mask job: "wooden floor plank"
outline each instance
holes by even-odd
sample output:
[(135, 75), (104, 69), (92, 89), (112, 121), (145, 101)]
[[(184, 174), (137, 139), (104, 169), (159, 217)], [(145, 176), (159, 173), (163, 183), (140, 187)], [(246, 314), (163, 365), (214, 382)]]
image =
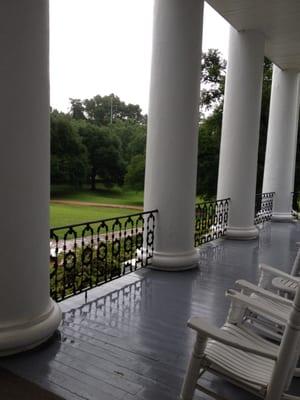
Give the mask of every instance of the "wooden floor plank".
[[(142, 270), (90, 291), (86, 305), (82, 295), (61, 303), (64, 313), (59, 335), (46, 345), (30, 352), (0, 360), (0, 365), (23, 379), (59, 395), (68, 400), (174, 400), (178, 397), (189, 357), (195, 338), (194, 333), (185, 326), (191, 315), (201, 315), (218, 326), (222, 325), (228, 311), (229, 301), (224, 296), (225, 290), (233, 286), (236, 279), (245, 279), (255, 282), (257, 277), (257, 268), (259, 263), (267, 263), (286, 271), (290, 271), (296, 252), (296, 242), (300, 240), (300, 224), (266, 224), (260, 235), (260, 239), (246, 242), (225, 240), (218, 240), (201, 247), (199, 253), (200, 267), (196, 270), (179, 273), (171, 273), (148, 270)], [(203, 379), (206, 385), (232, 400), (254, 400), (255, 397), (221, 380), (208, 376)], [(295, 380), (292, 387), (300, 395), (300, 383)], [(208, 396), (196, 394), (195, 399), (207, 400)]]

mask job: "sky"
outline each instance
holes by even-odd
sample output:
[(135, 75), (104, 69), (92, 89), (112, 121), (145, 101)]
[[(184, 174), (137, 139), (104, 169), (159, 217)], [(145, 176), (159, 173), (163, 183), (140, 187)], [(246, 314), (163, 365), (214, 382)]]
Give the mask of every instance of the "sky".
[[(145, 114), (148, 110), (150, 73), (151, 67), (152, 35), (152, 13), (154, 0), (50, 0), (50, 68), (51, 106), (61, 111), (67, 112), (70, 108), (69, 98), (77, 98), (82, 99), (91, 98), (97, 94), (104, 95), (115, 94), (127, 103), (139, 104)], [(227, 59), (229, 26), (225, 20), (221, 17), (209, 6), (205, 3), (203, 35), (203, 52), (210, 48), (218, 48)]]

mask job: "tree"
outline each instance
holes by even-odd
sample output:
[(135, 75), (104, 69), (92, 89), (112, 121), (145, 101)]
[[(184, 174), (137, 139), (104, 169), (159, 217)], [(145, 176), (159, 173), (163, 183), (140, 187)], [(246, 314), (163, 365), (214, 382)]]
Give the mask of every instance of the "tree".
[(117, 135), (121, 143), (121, 149), (125, 163), (128, 165), (133, 156), (140, 154), (144, 155), (146, 147), (146, 126), (138, 124), (131, 120), (125, 121), (119, 121), (121, 120), (115, 122), (111, 127), (112, 132)]
[(112, 133), (108, 127), (99, 127), (85, 121), (80, 121), (77, 125), (77, 130), (88, 150), (89, 168), (89, 173), (92, 191), (96, 189), (96, 180), (97, 178), (105, 185), (109, 187), (115, 184), (122, 184), (124, 179), (124, 162), (122, 158), (120, 141), (116, 135)]
[[(201, 92), (201, 103), (206, 109), (212, 112), (204, 117), (200, 123), (199, 134), (198, 167), (197, 188), (197, 193), (211, 196), (215, 195), (217, 187), (218, 164), (221, 135), (222, 120), (225, 80), (225, 61), (221, 59), (218, 51), (209, 49), (208, 53), (203, 53), (202, 68), (202, 82), (206, 85)], [(272, 63), (265, 57), (264, 64), (262, 99), (259, 146), (258, 157), (257, 180), (257, 192), (261, 191), (263, 176), (267, 135), (270, 96), (272, 77)]]
[[(202, 87), (200, 97), (200, 107), (206, 111), (203, 116), (199, 126), (198, 155), (197, 186), (197, 193), (209, 198), (215, 196), (217, 188), (218, 171), (220, 142), (221, 138), (222, 115), (224, 95), (226, 61), (221, 56), (220, 52), (215, 49), (209, 49), (207, 53), (203, 53), (202, 58), (202, 68), (201, 83)], [(206, 113), (210, 110), (210, 114)]]
[(200, 125), (199, 130), (198, 155), (198, 163), (197, 186), (197, 194), (201, 194), (205, 197), (211, 198), (215, 196), (217, 189), (219, 154), (221, 136), (222, 116), (222, 111), (219, 106), (211, 115), (204, 119)]
[(140, 155), (135, 155), (131, 160), (127, 170), (127, 172), (125, 176), (125, 186), (129, 187), (137, 191), (142, 190), (144, 189), (145, 169), (145, 156), (142, 154), (138, 154)]
[(88, 167), (87, 148), (84, 146), (80, 137), (75, 130), (69, 117), (60, 112), (55, 111), (51, 113), (51, 183), (68, 183), (74, 186), (80, 186), (86, 179)]
[(208, 52), (204, 52), (202, 55), (201, 68), (201, 86), (200, 103), (200, 107), (207, 111), (212, 109), (213, 112), (215, 108), (219, 108), (223, 103), (225, 81), (226, 61), (221, 57), (221, 53), (216, 49), (209, 49)]
[[(300, 190), (300, 144), (299, 135), (300, 129), (300, 125), (299, 123), (298, 132), (298, 139), (297, 144), (296, 161), (295, 175), (294, 188), (294, 192), (299, 192)], [(300, 119), (300, 114), (299, 117)]]
[(71, 108), (71, 109), (70, 113), (73, 119), (81, 120), (85, 120), (86, 119), (84, 113), (85, 110), (81, 100), (80, 99), (76, 99), (70, 98)]
[(142, 113), (141, 109), (138, 105), (130, 104), (126, 104), (120, 100), (118, 96), (112, 94), (108, 96), (103, 96), (97, 95), (90, 99), (86, 99), (80, 102), (80, 106), (83, 107), (84, 113), (88, 121), (100, 126), (107, 126), (113, 122), (120, 120), (123, 121), (131, 120), (137, 123), (145, 124), (145, 117)]
[(264, 170), (265, 156), (267, 140), (267, 136), (269, 113), (270, 99), (272, 80), (272, 63), (266, 57), (264, 60), (264, 70), (263, 79), (262, 98), (261, 113), (260, 122), (260, 128), (259, 145), (258, 154), (257, 173), (257, 177), (256, 192), (259, 193), (262, 191), (263, 178)]

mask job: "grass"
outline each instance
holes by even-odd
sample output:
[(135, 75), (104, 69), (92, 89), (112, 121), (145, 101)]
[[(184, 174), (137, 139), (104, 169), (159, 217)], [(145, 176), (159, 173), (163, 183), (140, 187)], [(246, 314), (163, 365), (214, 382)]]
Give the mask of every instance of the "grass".
[(124, 209), (109, 208), (82, 206), (75, 206), (56, 204), (51, 204), (50, 207), (50, 227), (57, 227), (74, 224), (83, 223), (89, 221), (99, 220), (132, 214), (136, 213), (134, 210)]
[(138, 192), (126, 190), (122, 188), (116, 187), (109, 189), (97, 185), (97, 189), (95, 191), (91, 191), (87, 186), (85, 186), (79, 189), (73, 189), (65, 185), (56, 185), (51, 188), (51, 199), (56, 200), (73, 200), (85, 202), (103, 203), (108, 204), (128, 205), (139, 206), (143, 206), (143, 192)]
[[(88, 186), (84, 186), (77, 190), (66, 185), (53, 185), (51, 188), (51, 199), (56, 200), (73, 200), (85, 202), (90, 202), (108, 204), (126, 205), (139, 206), (143, 206), (143, 200), (144, 192), (142, 191), (139, 192), (127, 190), (123, 188), (118, 187), (114, 187), (110, 189), (104, 187), (97, 183), (97, 188), (95, 191), (91, 191)], [(196, 203), (207, 201), (206, 197), (202, 195), (197, 195), (195, 202)]]

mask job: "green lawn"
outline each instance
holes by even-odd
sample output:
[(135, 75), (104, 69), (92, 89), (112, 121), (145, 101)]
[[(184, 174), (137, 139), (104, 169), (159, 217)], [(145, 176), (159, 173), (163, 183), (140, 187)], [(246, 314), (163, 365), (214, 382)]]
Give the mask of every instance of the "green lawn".
[(56, 185), (51, 188), (51, 199), (62, 200), (74, 200), (86, 202), (90, 202), (110, 204), (128, 205), (139, 206), (143, 206), (143, 192), (139, 192), (124, 190), (120, 188), (116, 187), (110, 189), (102, 188), (99, 184), (96, 191), (91, 191), (88, 187), (84, 187), (80, 189), (76, 190), (64, 185)]
[(50, 207), (50, 227), (58, 227), (68, 225), (75, 224), (103, 219), (112, 218), (132, 214), (136, 211), (127, 209), (94, 207), (84, 206), (75, 206), (56, 204), (52, 204)]
[[(85, 202), (91, 202), (109, 204), (129, 205), (136, 206), (143, 206), (143, 198), (144, 194), (142, 191), (140, 192), (126, 190), (122, 188), (116, 187), (111, 188), (113, 189), (108, 189), (98, 184), (96, 191), (91, 191), (87, 186), (81, 187), (83, 188), (77, 190), (70, 187), (66, 185), (55, 185), (51, 187), (51, 199), (56, 200), (73, 200)], [(195, 203), (206, 201), (202, 195), (198, 195), (196, 199), (195, 198)]]

